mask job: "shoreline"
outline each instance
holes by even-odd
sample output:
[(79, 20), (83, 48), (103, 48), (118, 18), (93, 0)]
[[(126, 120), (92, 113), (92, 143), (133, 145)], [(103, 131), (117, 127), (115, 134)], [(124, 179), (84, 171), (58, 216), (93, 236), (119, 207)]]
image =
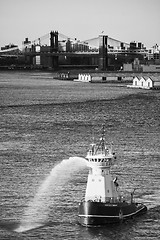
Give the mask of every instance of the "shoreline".
[(55, 69), (34, 68), (27, 66), (18, 67), (6, 66), (0, 66), (0, 72), (13, 71), (13, 72), (22, 71), (27, 72), (25, 71), (33, 72), (56, 73), (67, 73), (69, 72), (73, 74), (76, 73), (76, 74), (81, 73), (99, 74), (131, 74), (135, 75), (140, 74), (156, 74), (160, 75), (160, 72), (158, 71), (145, 71), (147, 72), (139, 71), (122, 71), (124, 70), (118, 71), (101, 70), (89, 69), (66, 69), (68, 68), (53, 70)]

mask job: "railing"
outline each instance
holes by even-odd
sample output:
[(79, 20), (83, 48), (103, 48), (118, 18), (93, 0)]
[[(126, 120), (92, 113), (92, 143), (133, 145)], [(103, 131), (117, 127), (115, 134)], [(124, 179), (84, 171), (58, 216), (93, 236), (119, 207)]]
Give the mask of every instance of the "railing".
[(115, 204), (123, 202), (126, 202), (125, 198), (120, 196), (118, 197), (107, 197), (104, 199), (100, 197), (96, 197), (97, 196), (93, 197), (89, 197), (81, 200), (83, 203), (83, 201), (88, 202), (102, 202), (108, 204)]

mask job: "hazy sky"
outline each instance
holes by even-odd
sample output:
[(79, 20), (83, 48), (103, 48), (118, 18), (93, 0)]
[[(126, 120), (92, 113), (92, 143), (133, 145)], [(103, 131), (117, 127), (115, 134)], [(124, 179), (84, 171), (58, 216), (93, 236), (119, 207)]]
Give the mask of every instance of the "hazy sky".
[(156, 43), (160, 46), (160, 0), (0, 0), (0, 47), (1, 47), (10, 43), (21, 45), (22, 41), (27, 37), (32, 41), (48, 33), (52, 30), (57, 30), (65, 35), (82, 40), (88, 39), (96, 37), (103, 31), (108, 36), (125, 42), (136, 41), (141, 41), (148, 47), (152, 46)]

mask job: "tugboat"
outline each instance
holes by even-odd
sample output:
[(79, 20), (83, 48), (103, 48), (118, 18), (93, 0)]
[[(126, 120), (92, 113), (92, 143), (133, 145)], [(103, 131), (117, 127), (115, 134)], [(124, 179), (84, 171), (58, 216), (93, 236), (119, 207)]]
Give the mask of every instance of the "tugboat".
[(79, 223), (85, 226), (93, 226), (104, 225), (110, 223), (118, 223), (146, 212), (147, 208), (144, 204), (135, 202), (133, 198), (134, 191), (131, 193), (130, 200), (126, 201), (124, 197), (119, 193), (119, 189), (118, 185), (117, 178), (113, 178), (110, 172), (110, 169), (113, 164), (116, 157), (115, 153), (112, 150), (112, 143), (110, 147), (107, 147), (105, 140), (105, 132), (103, 127), (102, 131), (102, 135), (97, 146), (94, 142), (91, 146), (87, 154), (86, 159), (88, 162), (89, 171), (87, 184), (85, 196), (85, 199), (79, 203)]

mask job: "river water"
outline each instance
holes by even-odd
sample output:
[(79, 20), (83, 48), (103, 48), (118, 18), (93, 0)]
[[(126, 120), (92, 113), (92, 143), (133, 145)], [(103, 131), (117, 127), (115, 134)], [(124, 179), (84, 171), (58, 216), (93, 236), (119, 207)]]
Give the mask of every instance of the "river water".
[[(160, 91), (128, 89), (124, 86), (117, 86), (109, 84), (94, 84), (66, 81), (60, 81), (53, 79), (52, 73), (28, 72), (6, 72), (0, 72), (0, 205), (0, 239), (27, 240), (56, 239), (119, 240), (125, 239), (148, 240), (158, 239), (160, 235), (160, 107)], [(78, 225), (78, 204), (85, 195), (88, 171), (84, 158), (92, 140), (100, 137), (100, 130), (104, 123), (106, 130), (106, 138), (108, 142), (112, 142), (117, 158), (112, 169), (113, 176), (117, 176), (121, 191), (126, 197), (135, 189), (135, 199), (147, 205), (148, 209), (147, 214), (121, 224), (95, 228), (86, 228)]]

